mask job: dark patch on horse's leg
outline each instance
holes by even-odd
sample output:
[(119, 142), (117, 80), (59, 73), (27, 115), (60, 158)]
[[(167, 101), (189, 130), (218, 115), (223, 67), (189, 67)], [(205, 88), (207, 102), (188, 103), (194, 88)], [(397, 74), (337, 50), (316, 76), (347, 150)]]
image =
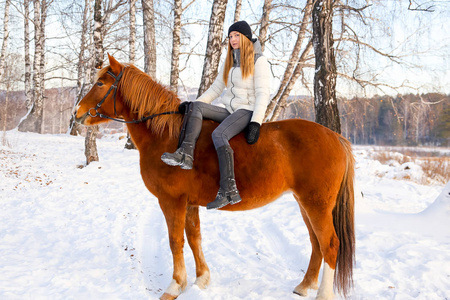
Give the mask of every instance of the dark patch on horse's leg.
[(207, 287), (210, 280), (210, 276), (209, 269), (206, 263), (202, 249), (201, 244), (201, 235), (199, 214), (199, 210), (198, 206), (188, 206), (186, 213), (186, 221), (185, 230), (187, 239), (190, 247), (193, 253), (196, 266), (196, 283), (199, 287), (203, 289)]

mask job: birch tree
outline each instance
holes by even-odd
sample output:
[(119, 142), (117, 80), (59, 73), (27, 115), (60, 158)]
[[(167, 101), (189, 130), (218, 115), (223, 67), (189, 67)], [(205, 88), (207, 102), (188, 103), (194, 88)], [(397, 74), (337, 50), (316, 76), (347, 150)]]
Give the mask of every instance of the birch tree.
[(171, 69), (170, 78), (170, 86), (171, 90), (177, 93), (178, 88), (179, 70), (179, 62), (181, 42), (181, 26), (182, 4), (182, 0), (174, 0), (173, 12), (174, 14), (173, 30), (172, 45)]
[(32, 96), (33, 98), (31, 87), (31, 69), (30, 46), (30, 35), (29, 26), (30, 10), (29, 12), (30, 0), (24, 0), (24, 61), (25, 65), (24, 84), (27, 111), (31, 111), (33, 101)]
[[(125, 0), (119, 0), (114, 5), (112, 1), (108, 1), (104, 11), (102, 9), (102, 0), (95, 0), (94, 5), (94, 18), (93, 41), (93, 63), (90, 67), (91, 71), (91, 86), (95, 83), (94, 81), (97, 70), (102, 68), (104, 61), (104, 56), (105, 52), (103, 42), (107, 30), (106, 25), (112, 13), (116, 11), (121, 6), (128, 2)], [(85, 147), (86, 165), (89, 165), (93, 161), (97, 161), (99, 160), (96, 142), (96, 138), (99, 131), (98, 125), (88, 127), (85, 140)], [(119, 16), (118, 20), (120, 20)]]
[(267, 38), (268, 26), (269, 28), (270, 13), (272, 9), (272, 0), (265, 0), (264, 2), (263, 11), (261, 19), (260, 24), (261, 25), (259, 35), (259, 39), (261, 46), (262, 51), (264, 51), (265, 47), (265, 43)]
[[(102, 33), (104, 24), (102, 17), (102, 0), (95, 0), (94, 5), (94, 25), (93, 34), (94, 56), (94, 64), (91, 68), (91, 85), (94, 84), (93, 79), (95, 75), (96, 70), (101, 68), (103, 64), (104, 54), (103, 44), (102, 43), (103, 39), (103, 35)], [(96, 139), (99, 129), (98, 125), (96, 125), (87, 127), (87, 131), (85, 139), (85, 149), (86, 165), (89, 165), (91, 162), (99, 160), (96, 142)]]
[(4, 17), (3, 26), (3, 38), (1, 50), (0, 55), (0, 80), (2, 79), (5, 72), (4, 67), (5, 69), (5, 63), (6, 53), (9, 35), (9, 31), (8, 27), (9, 23), (9, 14), (10, 0), (6, 0), (5, 5)]
[[(86, 58), (86, 54), (88, 50), (88, 46), (90, 42), (89, 38), (92, 34), (89, 34), (90, 25), (92, 21), (92, 1), (88, 0), (85, 0), (84, 3), (81, 26), (80, 47), (78, 54), (77, 74), (76, 93), (77, 96), (74, 103), (75, 107), (85, 94), (87, 88), (90, 84), (90, 69), (87, 73), (88, 67), (88, 59)], [(71, 118), (70, 123), (69, 131), (71, 135), (77, 135), (81, 134), (82, 129), (82, 125), (75, 121), (75, 115), (72, 114)]]
[(34, 26), (34, 32), (35, 48), (33, 68), (33, 100), (31, 109), (26, 116), (18, 126), (19, 131), (28, 132), (26, 131), (41, 133), (43, 132), (43, 117), (44, 113), (43, 109), (44, 103), (44, 97), (45, 55), (44, 47), (45, 35), (45, 28), (46, 14), (48, 7), (46, 0), (38, 1), (40, 0), (33, 0), (34, 16), (33, 22)]
[(313, 0), (308, 0), (303, 11), (303, 15), (300, 22), (299, 21), (300, 26), (297, 34), (297, 38), (283, 74), (280, 84), (276, 93), (271, 100), (266, 111), (266, 117), (271, 116), (270, 119), (272, 121), (276, 120), (285, 104), (294, 85), (302, 73), (303, 69), (311, 58), (309, 55), (311, 50), (311, 42), (309, 42), (305, 48), (302, 48), (309, 38), (307, 34), (310, 23)]
[(196, 1), (193, 0), (184, 7), (182, 5), (182, 0), (174, 0), (173, 10), (174, 16), (173, 28), (172, 49), (171, 63), (170, 82), (170, 89), (176, 93), (178, 92), (178, 83), (180, 70), (179, 65), (180, 56), (181, 52), (181, 34), (182, 26), (181, 20), (183, 12), (192, 4)]
[[(240, 16), (242, 5), (242, 0), (236, 0), (235, 10), (234, 17), (234, 22), (232, 23), (235, 23), (239, 21), (240, 20)], [(272, 0), (267, 0), (270, 1)]]
[[(129, 5), (130, 9), (129, 11), (130, 25), (129, 46), (129, 62), (133, 64), (134, 64), (136, 52), (135, 50), (136, 38), (136, 0), (129, 0)], [(127, 133), (127, 141), (124, 147), (126, 149), (136, 149), (136, 148), (133, 142), (129, 133)]]
[(312, 12), (313, 32), (313, 41), (315, 57), (314, 95), (314, 102), (316, 117), (316, 122), (325, 126), (338, 133), (341, 133), (339, 113), (337, 104), (336, 91), (336, 80), (337, 76), (333, 40), (332, 26), (333, 18), (333, 0), (323, 0), (319, 1), (315, 0)]
[(287, 81), (284, 87), (281, 91), (279, 90), (280, 94), (277, 103), (276, 101), (276, 106), (270, 119), (272, 121), (277, 120), (282, 110), (285, 106), (287, 104), (287, 100), (294, 86), (298, 79), (303, 73), (303, 69), (308, 66), (308, 62), (311, 58), (310, 53), (312, 49), (312, 39), (310, 39), (307, 45), (301, 54), (296, 65), (294, 70), (292, 71), (291, 76)]
[(144, 71), (152, 77), (156, 79), (156, 53), (155, 30), (155, 20), (154, 5), (153, 0), (142, 0), (143, 14), (144, 38)]
[(21, 55), (14, 53), (8, 53), (5, 57), (5, 62), (3, 66), (3, 75), (0, 79), (0, 83), (4, 94), (4, 101), (0, 107), (0, 113), (1, 127), (0, 127), (3, 132), (2, 145), (8, 145), (8, 142), (6, 138), (6, 130), (12, 129), (11, 122), (15, 117), (16, 113), (15, 106), (14, 96), (10, 100), (10, 95), (12, 91), (17, 90), (17, 87), (22, 76), (22, 66), (20, 63), (23, 59)]
[[(41, 32), (40, 39), (41, 37), (40, 56), (39, 65), (38, 78), (40, 91), (39, 96), (41, 99), (42, 106), (41, 111), (42, 109), (42, 114), (41, 133), (43, 134), (45, 130), (45, 112), (44, 108), (45, 90), (45, 85), (46, 61), (45, 54), (46, 34), (45, 34), (48, 5), (46, 0), (42, 0), (41, 7), (41, 29), (40, 27)], [(49, 4), (50, 3), (54, 0), (50, 0)]]
[(209, 24), (208, 41), (207, 40), (206, 50), (202, 74), (201, 81), (197, 97), (204, 93), (212, 84), (217, 76), (219, 63), (222, 49), (222, 40), (225, 14), (228, 0), (214, 0), (213, 2), (211, 16)]
[(136, 54), (135, 46), (136, 42), (136, 1), (138, 0), (129, 0), (129, 8), (130, 6), (129, 13), (130, 25), (129, 46), (129, 62), (133, 65), (135, 60)]

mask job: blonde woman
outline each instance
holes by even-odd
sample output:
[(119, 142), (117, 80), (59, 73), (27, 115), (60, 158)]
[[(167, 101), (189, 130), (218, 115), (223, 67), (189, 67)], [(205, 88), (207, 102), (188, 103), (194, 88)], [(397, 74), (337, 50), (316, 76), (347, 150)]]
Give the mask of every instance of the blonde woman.
[[(179, 166), (184, 169), (192, 169), (195, 144), (201, 131), (203, 118), (212, 120), (220, 123), (212, 134), (213, 142), (218, 155), (220, 175), (220, 187), (215, 200), (207, 205), (207, 209), (218, 209), (229, 204), (234, 204), (241, 201), (234, 174), (234, 162), (233, 151), (230, 146), (229, 140), (247, 128), (247, 140), (249, 144), (256, 143), (259, 137), (259, 131), (269, 101), (270, 91), (270, 69), (267, 59), (262, 55), (260, 43), (256, 39), (252, 39), (252, 30), (246, 21), (239, 21), (230, 26), (228, 32), (229, 41), (226, 59), (216, 79), (209, 89), (193, 102), (190, 110), (187, 115), (188, 119), (185, 131), (185, 136), (179, 148), (173, 153), (164, 153), (161, 158), (166, 164), (173, 166)], [(209, 104), (226, 90), (220, 101), (226, 108)], [(186, 102), (180, 104), (180, 111), (186, 108)]]

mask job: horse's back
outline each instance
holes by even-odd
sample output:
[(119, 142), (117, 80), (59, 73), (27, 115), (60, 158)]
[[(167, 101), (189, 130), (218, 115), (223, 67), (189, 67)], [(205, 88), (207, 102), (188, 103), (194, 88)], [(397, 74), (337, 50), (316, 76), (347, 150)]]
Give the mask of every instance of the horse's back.
[(268, 123), (263, 128), (260, 136), (268, 136), (265, 147), (272, 148), (270, 144), (274, 144), (279, 156), (286, 156), (284, 168), (289, 169), (292, 173), (293, 177), (291, 179), (297, 182), (300, 180), (304, 182), (320, 181), (329, 177), (335, 177), (337, 169), (345, 169), (346, 161), (346, 154), (341, 142), (342, 136), (323, 126), (317, 123), (309, 121), (297, 119), (292, 119)]
[[(232, 210), (244, 210), (262, 206), (276, 199), (283, 193), (290, 190), (299, 195), (307, 193), (316, 192), (321, 186), (328, 185), (334, 189), (338, 188), (345, 169), (345, 152), (340, 141), (341, 136), (327, 128), (316, 123), (299, 119), (285, 120), (265, 123), (261, 126), (260, 137), (257, 143), (250, 145), (246, 142), (243, 132), (230, 140), (235, 156), (235, 169), (237, 185), (244, 200), (241, 204), (230, 206), (225, 209)], [(203, 145), (202, 149), (198, 149), (199, 155), (206, 156), (205, 152), (215, 151), (213, 146), (201, 138), (199, 142)], [(206, 121), (202, 132), (210, 137), (211, 133), (218, 124)], [(218, 176), (216, 159), (208, 159), (208, 168), (213, 169), (213, 176)], [(203, 172), (206, 172), (205, 168), (201, 167)]]

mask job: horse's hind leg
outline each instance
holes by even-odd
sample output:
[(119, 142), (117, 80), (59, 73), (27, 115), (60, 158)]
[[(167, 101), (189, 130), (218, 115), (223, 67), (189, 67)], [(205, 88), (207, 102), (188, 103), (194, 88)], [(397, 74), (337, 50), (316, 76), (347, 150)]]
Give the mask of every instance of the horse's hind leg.
[[(330, 299), (334, 298), (333, 287), (337, 256), (339, 248), (339, 241), (334, 228), (332, 211), (335, 203), (332, 199), (336, 198), (328, 194), (321, 195), (315, 194), (314, 199), (300, 199), (303, 212), (308, 217), (310, 225), (307, 229), (312, 230), (320, 247), (321, 256), (323, 257), (324, 261), (323, 273), (316, 299)], [(318, 256), (316, 256), (314, 261), (310, 262), (315, 264), (312, 268), (311, 276), (316, 276), (317, 268), (317, 262)], [(313, 244), (313, 249), (318, 247)]]
[(206, 288), (208, 286), (210, 279), (210, 273), (204, 257), (201, 245), (200, 218), (199, 220), (199, 207), (189, 206), (188, 205), (186, 215), (186, 221), (185, 230), (188, 242), (191, 249), (193, 253), (196, 266), (196, 278), (195, 284), (202, 289)]
[(305, 211), (302, 207), (298, 198), (295, 194), (294, 196), (299, 204), (301, 213), (308, 230), (312, 247), (312, 251), (310, 260), (308, 268), (306, 273), (301, 283), (295, 288), (293, 292), (301, 296), (307, 296), (308, 292), (308, 289), (318, 289), (318, 278), (320, 270), (321, 263), (323, 258), (320, 250), (320, 246), (316, 236), (312, 228), (308, 217)]

